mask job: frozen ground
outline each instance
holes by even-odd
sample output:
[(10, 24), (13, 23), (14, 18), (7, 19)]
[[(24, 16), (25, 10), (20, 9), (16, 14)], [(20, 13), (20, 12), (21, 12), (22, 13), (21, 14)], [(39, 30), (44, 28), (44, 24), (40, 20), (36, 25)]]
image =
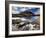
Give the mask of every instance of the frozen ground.
[[(26, 19), (26, 18), (13, 18), (14, 21), (15, 23), (14, 24), (12, 24), (12, 29), (13, 31), (30, 31), (30, 30), (39, 30), (40, 29), (40, 25), (37, 23), (36, 22), (38, 22), (38, 20), (41, 21), (39, 20), (39, 17), (35, 20), (34, 22), (31, 19)], [(16, 22), (19, 22), (19, 24), (16, 24)], [(15, 21), (15, 20), (18, 20), (18, 21)], [(35, 21), (37, 21), (35, 22)], [(38, 20), (37, 20), (38, 19)], [(35, 23), (34, 23), (35, 22)]]

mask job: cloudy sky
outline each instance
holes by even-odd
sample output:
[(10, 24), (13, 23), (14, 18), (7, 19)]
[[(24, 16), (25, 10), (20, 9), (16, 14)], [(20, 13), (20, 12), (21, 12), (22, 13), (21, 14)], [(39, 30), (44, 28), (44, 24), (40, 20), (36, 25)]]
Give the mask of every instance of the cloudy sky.
[(12, 14), (19, 14), (21, 12), (26, 11), (26, 10), (31, 12), (35, 14), (40, 14), (40, 8), (36, 8), (26, 7), (12, 7), (12, 11), (13, 9)]

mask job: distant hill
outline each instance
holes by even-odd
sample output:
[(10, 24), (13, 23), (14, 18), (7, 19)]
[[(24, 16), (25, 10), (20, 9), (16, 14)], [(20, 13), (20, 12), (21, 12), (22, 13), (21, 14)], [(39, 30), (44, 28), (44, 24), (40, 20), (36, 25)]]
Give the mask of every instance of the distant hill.
[(27, 10), (24, 11), (19, 14), (33, 14), (31, 11)]
[(12, 17), (26, 17), (37, 16), (41, 16), (39, 15), (40, 14), (36, 15), (30, 11), (28, 11), (31, 9), (26, 10), (22, 12), (19, 13), (21, 14), (12, 14)]
[(21, 14), (14, 14), (11, 16), (16, 17), (21, 17), (32, 16), (33, 14), (33, 13), (27, 10), (25, 11), (19, 13)]

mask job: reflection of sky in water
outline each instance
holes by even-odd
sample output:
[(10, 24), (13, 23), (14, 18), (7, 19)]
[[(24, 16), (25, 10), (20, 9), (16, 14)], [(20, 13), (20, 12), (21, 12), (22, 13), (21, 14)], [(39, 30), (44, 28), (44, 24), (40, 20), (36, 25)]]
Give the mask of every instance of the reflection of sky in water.
[(32, 22), (39, 18), (39, 16), (32, 16), (30, 17), (24, 17), (29, 20), (26, 21), (30, 20)]
[[(34, 14), (40, 14), (40, 8), (36, 8), (26, 7), (14, 7), (13, 6), (12, 11), (13, 9), (12, 14), (20, 14), (20, 12), (29, 11), (33, 13)], [(26, 17), (24, 18), (31, 19), (33, 21), (37, 19), (39, 17), (37, 16), (29, 16), (31, 17)]]
[(31, 19), (33, 21), (39, 18), (39, 16), (32, 16)]

